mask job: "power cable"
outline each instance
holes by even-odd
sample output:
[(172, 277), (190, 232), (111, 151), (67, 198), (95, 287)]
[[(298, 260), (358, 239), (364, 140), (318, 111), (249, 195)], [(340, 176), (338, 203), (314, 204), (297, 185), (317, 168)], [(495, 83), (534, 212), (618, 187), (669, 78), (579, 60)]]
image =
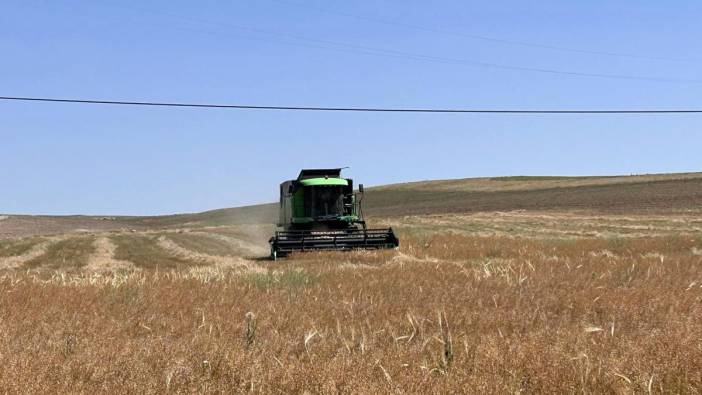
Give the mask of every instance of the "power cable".
[(640, 59), (679, 62), (699, 62), (699, 59), (687, 58), (677, 58), (641, 55), (627, 53), (593, 50), (553, 45), (522, 41), (510, 40), (437, 28), (429, 27), (406, 23), (393, 21), (387, 19), (338, 11), (296, 2), (284, 0), (269, 0), (271, 1), (289, 6), (311, 9), (319, 12), (381, 24), (432, 33), (447, 35), (502, 44), (543, 49), (556, 51), (596, 55)]
[[(232, 28), (253, 33), (276, 37), (281, 37), (294, 40), (315, 43), (317, 48), (331, 50), (360, 53), (366, 55), (390, 57), (445, 64), (459, 65), (471, 67), (490, 68), (506, 70), (531, 72), (569, 76), (627, 80), (701, 84), (702, 80), (667, 77), (641, 76), (635, 76), (622, 74), (594, 73), (545, 68), (519, 66), (463, 59), (436, 56), (354, 44), (291, 34), (283, 34), (261, 29), (231, 24), (208, 21), (197, 18), (187, 17), (165, 12), (106, 3), (110, 6), (139, 11), (195, 23)], [(335, 46), (339, 48), (320, 47), (319, 44)], [(290, 42), (281, 42), (285, 45), (298, 45)], [(206, 32), (210, 34), (217, 34), (213, 32)], [(197, 29), (184, 29), (193, 31)]]
[(262, 110), (307, 111), (352, 112), (381, 112), (404, 113), (472, 113), (495, 114), (695, 114), (702, 113), (702, 109), (631, 109), (609, 110), (596, 109), (592, 110), (569, 109), (559, 110), (543, 109), (539, 110), (527, 109), (458, 109), (436, 108), (401, 108), (379, 107), (344, 107), (257, 105), (193, 103), (175, 102), (120, 101), (106, 100), (29, 97), (0, 96), (0, 100), (11, 101), (43, 102), (85, 104), (166, 107), (204, 108), (223, 109)]

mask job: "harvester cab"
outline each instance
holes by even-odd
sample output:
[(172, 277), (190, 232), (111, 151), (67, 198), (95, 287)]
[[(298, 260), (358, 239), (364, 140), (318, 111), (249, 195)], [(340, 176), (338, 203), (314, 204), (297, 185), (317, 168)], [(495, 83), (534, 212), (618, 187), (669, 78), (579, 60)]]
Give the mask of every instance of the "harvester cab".
[(364, 220), (361, 204), (363, 196), (363, 185), (359, 184), (359, 193), (354, 193), (353, 180), (341, 177), (341, 169), (303, 169), (295, 180), (289, 180), (280, 184), (280, 194), (278, 230), (269, 241), (271, 248), (271, 257), (275, 259), (295, 251), (367, 249), (393, 248), (399, 246), (399, 241), (391, 228), (383, 229), (368, 229)]

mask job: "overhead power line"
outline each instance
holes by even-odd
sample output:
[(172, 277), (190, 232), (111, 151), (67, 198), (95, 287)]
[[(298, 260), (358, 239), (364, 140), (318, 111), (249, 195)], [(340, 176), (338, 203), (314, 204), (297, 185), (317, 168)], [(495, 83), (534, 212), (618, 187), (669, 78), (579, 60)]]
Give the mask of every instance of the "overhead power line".
[(226, 109), (255, 110), (310, 111), (345, 112), (378, 112), (401, 113), (471, 113), (494, 114), (695, 114), (702, 113), (702, 109), (625, 109), (615, 110), (593, 109), (565, 109), (561, 110), (545, 109), (459, 109), (437, 108), (402, 108), (380, 107), (344, 107), (310, 106), (257, 105), (231, 104), (218, 104), (171, 102), (124, 101), (82, 99), (1, 96), (0, 96), (0, 100), (9, 101), (42, 102), (105, 105), (145, 106), (158, 107), (174, 107), (197, 108)]
[[(310, 47), (310, 43), (317, 48), (328, 50), (358, 53), (366, 55), (406, 59), (417, 61), (445, 64), (476, 68), (484, 68), (567, 76), (639, 81), (698, 84), (702, 84), (702, 80), (663, 76), (640, 76), (624, 74), (586, 72), (558, 69), (526, 66), (487, 62), (476, 60), (428, 55), (420, 53), (410, 52), (372, 46), (361, 45), (293, 34), (280, 33), (258, 28), (206, 20), (138, 7), (131, 7), (107, 3), (111, 6), (129, 10), (135, 10), (141, 13), (148, 13), (174, 19), (178, 19), (192, 23), (228, 28), (271, 37), (267, 41), (276, 41), (285, 45), (300, 46), (300, 43), (293, 43), (275, 40), (281, 38), (303, 42), (305, 47)], [(186, 30), (203, 32), (209, 34), (217, 34), (217, 32), (205, 31), (186, 27)]]
[(447, 35), (471, 39), (516, 46), (529, 47), (564, 52), (616, 57), (662, 61), (681, 62), (699, 62), (701, 59), (689, 58), (678, 58), (635, 54), (610, 51), (604, 51), (545, 44), (523, 41), (511, 40), (444, 29), (424, 26), (394, 21), (382, 18), (339, 11), (286, 0), (270, 0), (278, 3), (291, 6), (310, 9), (320, 12), (375, 23), (431, 33)]

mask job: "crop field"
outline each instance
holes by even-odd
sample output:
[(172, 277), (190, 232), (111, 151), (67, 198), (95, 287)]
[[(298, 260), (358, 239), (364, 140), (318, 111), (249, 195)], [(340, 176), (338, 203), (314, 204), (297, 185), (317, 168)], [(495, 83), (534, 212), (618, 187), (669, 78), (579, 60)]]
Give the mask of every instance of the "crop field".
[[(251, 220), (267, 210), (263, 205), (245, 212), (219, 211), (185, 217), (86, 219), (34, 218), (6, 218), (6, 237), (0, 239), (0, 388), (9, 393), (190, 393), (194, 392), (319, 393), (702, 393), (702, 232), (702, 210), (694, 205), (702, 193), (685, 177), (689, 205), (677, 198), (667, 207), (659, 200), (648, 200), (627, 210), (554, 208), (545, 207), (507, 210), (438, 210), (434, 213), (401, 212), (375, 203), (371, 224), (395, 228), (402, 242), (397, 250), (297, 254), (275, 262), (267, 260), (266, 238), (274, 228), (265, 220)], [(519, 182), (568, 182), (572, 179), (498, 180), (515, 188)], [(672, 193), (658, 184), (638, 197)], [(48, 232), (22, 225), (51, 222)], [(407, 207), (429, 207), (437, 203), (413, 202)], [(589, 185), (570, 185), (566, 188), (593, 188)]]

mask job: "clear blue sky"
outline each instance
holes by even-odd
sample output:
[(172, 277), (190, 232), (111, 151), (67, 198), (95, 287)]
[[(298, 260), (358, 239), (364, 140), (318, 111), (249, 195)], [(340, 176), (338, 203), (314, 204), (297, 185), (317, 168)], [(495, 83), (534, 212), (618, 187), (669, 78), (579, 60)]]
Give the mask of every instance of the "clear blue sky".
[[(305, 4), (298, 6), (273, 1), (66, 1), (8, 0), (0, 4), (0, 96), (31, 96), (256, 104), (357, 106), (482, 108), (702, 108), (702, 82), (663, 82), (584, 77), (470, 66), (468, 61), (592, 73), (702, 80), (702, 4), (697, 1), (564, 1), (440, 2), (394, 0), (367, 2), (290, 0)], [(575, 175), (702, 171), (702, 115), (664, 116), (532, 116), (308, 113), (150, 108), (0, 102), (0, 213), (153, 214), (196, 211), (276, 200), (279, 181), (295, 177), (300, 168), (351, 166), (347, 174), (368, 185), (428, 179), (505, 175)], [(688, 60), (668, 61), (576, 53), (500, 43), (373, 22), (337, 14), (345, 13), (461, 33), (565, 47)], [(362, 46), (461, 60), (457, 62), (429, 61), (384, 55), (371, 55)], [(341, 47), (315, 39), (349, 44)]]

